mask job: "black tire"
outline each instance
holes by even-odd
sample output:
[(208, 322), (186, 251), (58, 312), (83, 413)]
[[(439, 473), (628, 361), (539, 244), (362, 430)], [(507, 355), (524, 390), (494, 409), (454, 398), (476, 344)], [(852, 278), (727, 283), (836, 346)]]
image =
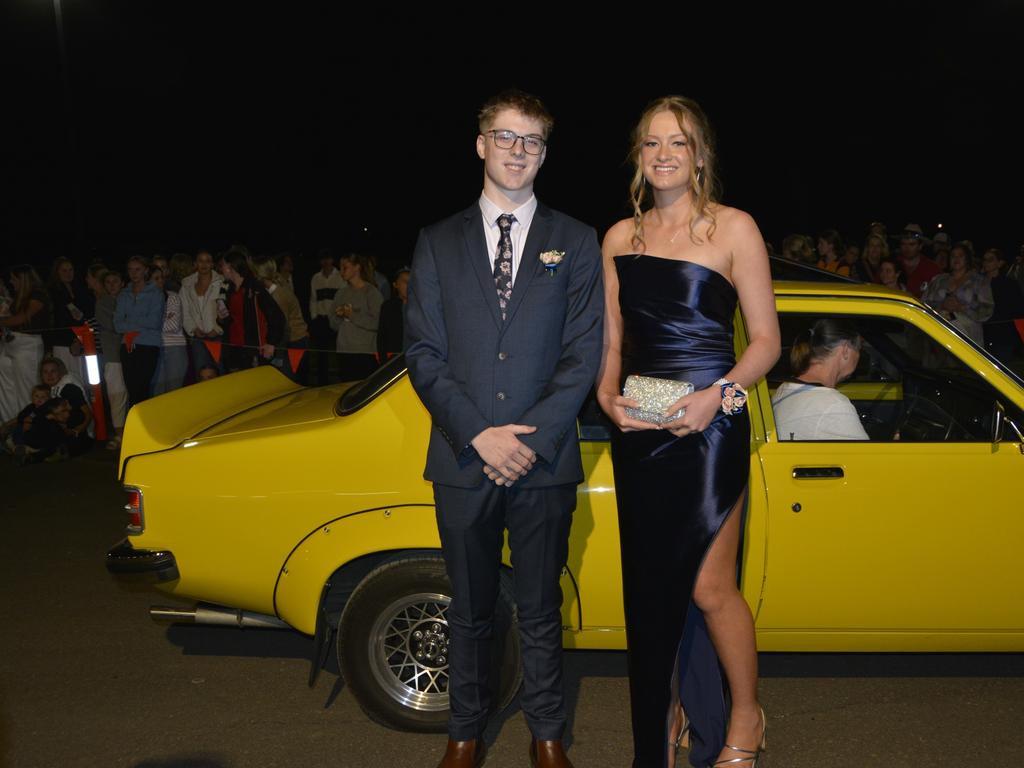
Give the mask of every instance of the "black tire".
[[(452, 590), (441, 557), (418, 556), (384, 563), (367, 575), (350, 596), (340, 619), (337, 637), (337, 653), (342, 676), (365, 713), (376, 722), (395, 729), (419, 732), (445, 732), (448, 716), (447, 608)], [(520, 646), (510, 575), (503, 571), (496, 610), (491, 681), (498, 686), (492, 699), (499, 710), (513, 701), (522, 681)]]

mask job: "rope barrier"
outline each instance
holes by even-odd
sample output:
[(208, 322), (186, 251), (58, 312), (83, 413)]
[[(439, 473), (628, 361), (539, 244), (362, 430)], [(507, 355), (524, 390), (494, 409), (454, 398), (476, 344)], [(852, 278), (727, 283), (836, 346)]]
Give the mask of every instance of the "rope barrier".
[[(108, 438), (101, 376), (98, 357), (102, 352), (98, 337), (100, 330), (94, 319), (80, 325), (45, 328), (22, 331), (11, 329), (0, 329), (0, 331), (38, 335), (58, 331), (71, 331), (82, 346), (82, 354), (86, 367), (88, 386), (91, 391), (91, 405), (94, 416), (94, 431), (96, 439), (102, 441)], [(185, 335), (186, 340), (202, 342), (216, 363), (220, 364), (223, 348), (240, 349), (262, 352), (265, 346), (255, 345), (235, 344), (223, 341)], [(337, 354), (339, 350), (302, 347), (275, 346), (275, 354), (283, 350), (286, 354), (293, 373), (297, 373), (303, 357), (308, 352), (324, 352)], [(130, 331), (122, 335), (122, 342), (130, 354), (139, 331)], [(381, 362), (379, 354), (373, 353), (377, 363)], [(388, 359), (393, 355), (389, 352)]]
[[(60, 331), (71, 331), (84, 326), (64, 326), (50, 328), (26, 330), (12, 329), (6, 329), (12, 332), (30, 335), (40, 335)], [(302, 352), (339, 353), (340, 351), (335, 348), (303, 347)], [(234, 344), (224, 341), (217, 341), (224, 346), (258, 350), (262, 348), (257, 345), (242, 345)], [(208, 342), (216, 340), (184, 334), (184, 338), (188, 341)], [(274, 345), (276, 349), (291, 348), (284, 345)], [(94, 321), (86, 321), (86, 325), (93, 327)], [(102, 332), (98, 327), (94, 327), (94, 333)], [(97, 349), (102, 353), (101, 345), (97, 345)], [(125, 334), (121, 334), (123, 343)], [(138, 334), (137, 331), (128, 333)], [(0, 328), (0, 333), (5, 329)]]

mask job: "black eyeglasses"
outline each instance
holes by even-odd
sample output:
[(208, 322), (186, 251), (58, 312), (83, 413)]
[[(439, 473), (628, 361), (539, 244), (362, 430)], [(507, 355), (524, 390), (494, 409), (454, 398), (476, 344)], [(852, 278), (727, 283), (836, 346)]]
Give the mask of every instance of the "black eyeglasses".
[(523, 144), (523, 148), (526, 153), (532, 155), (539, 155), (543, 152), (547, 142), (541, 137), (534, 135), (521, 136), (510, 130), (490, 130), (485, 133), (491, 135), (492, 139), (497, 147), (503, 149), (512, 149), (517, 141), (521, 139)]

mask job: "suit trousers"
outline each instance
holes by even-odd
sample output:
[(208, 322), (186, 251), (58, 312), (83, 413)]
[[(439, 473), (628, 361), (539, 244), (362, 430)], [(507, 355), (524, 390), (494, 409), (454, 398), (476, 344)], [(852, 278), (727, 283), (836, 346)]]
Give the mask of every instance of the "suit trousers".
[(513, 568), (524, 677), (521, 705), (530, 730), (536, 739), (561, 739), (566, 723), (562, 678), (561, 571), (567, 559), (572, 514), (576, 505), (576, 483), (542, 488), (501, 487), (487, 481), (475, 490), (434, 484), (437, 520), (447, 571), (453, 587), (453, 597), (448, 613), (450, 640), (449, 694), (450, 698), (449, 736), (457, 741), (482, 737), (491, 703), (490, 670), (493, 619), (498, 592), (504, 529), (508, 529)]

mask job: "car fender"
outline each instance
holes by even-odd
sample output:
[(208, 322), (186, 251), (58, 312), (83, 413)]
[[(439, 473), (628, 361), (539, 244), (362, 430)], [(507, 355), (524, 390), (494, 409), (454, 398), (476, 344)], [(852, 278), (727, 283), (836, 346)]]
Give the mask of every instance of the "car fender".
[(356, 512), (328, 521), (312, 531), (297, 544), (281, 568), (274, 591), (274, 608), (277, 615), (293, 627), (307, 634), (314, 634), (319, 600), (324, 585), (338, 568), (359, 557), (377, 552), (410, 549), (441, 549), (433, 505), (416, 504), (384, 507)]
[[(277, 616), (299, 631), (312, 635), (315, 631), (317, 615), (324, 585), (339, 568), (361, 557), (383, 552), (399, 552), (407, 550), (436, 550), (439, 556), (441, 547), (433, 504), (410, 504), (363, 510), (328, 521), (312, 531), (297, 544), (281, 568), (274, 591), (274, 609)], [(578, 590), (571, 574), (565, 573), (561, 581), (564, 595), (563, 616), (572, 616), (577, 630), (580, 611)], [(504, 565), (510, 566), (509, 550), (506, 545), (502, 558)]]

